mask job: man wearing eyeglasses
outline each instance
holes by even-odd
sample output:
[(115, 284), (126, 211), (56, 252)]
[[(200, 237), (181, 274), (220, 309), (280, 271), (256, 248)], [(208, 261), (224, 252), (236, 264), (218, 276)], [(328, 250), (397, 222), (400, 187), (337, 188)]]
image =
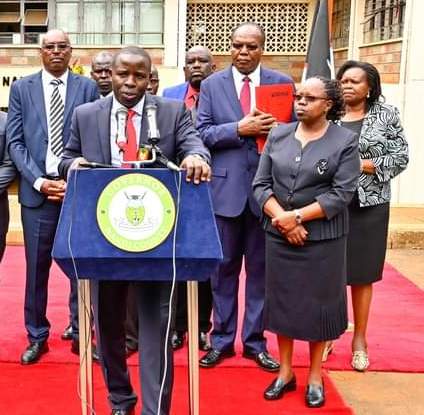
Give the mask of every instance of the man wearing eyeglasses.
[(261, 64), (266, 35), (257, 23), (244, 23), (233, 30), (231, 38), (231, 51), (232, 65), (225, 69), (210, 76), (202, 82), (197, 117), (197, 127), (212, 156), (212, 199), (225, 260), (220, 264), (218, 271), (211, 279), (213, 299), (213, 329), (211, 335), (212, 349), (199, 360), (202, 367), (212, 367), (235, 354), (234, 345), (237, 329), (239, 273), (244, 259), (246, 273), (245, 308), (242, 332), (243, 356), (256, 362), (259, 367), (268, 371), (278, 371), (279, 365), (267, 351), (263, 330), (263, 315), (265, 287), (264, 275), (265, 263), (265, 235), (259, 222), (260, 210), (252, 195), (252, 182), (258, 166), (259, 156), (255, 137), (269, 132), (275, 122), (275, 117), (255, 109), (255, 87), (260, 85), (293, 83), (290, 77), (265, 68)]
[[(46, 33), (42, 41), (40, 52), (43, 69), (39, 72), (20, 79), (12, 84), (9, 101), (9, 109), (6, 132), (9, 153), (20, 174), (19, 198), (24, 236), (26, 263), (25, 311), (24, 315), (29, 344), (21, 356), (21, 363), (25, 365), (35, 363), (48, 351), (47, 340), (49, 336), (50, 324), (46, 316), (47, 298), (49, 272), (52, 260), (51, 253), (57, 224), (66, 186), (64, 181), (59, 178), (57, 169), (64, 146), (69, 139), (71, 119), (74, 108), (81, 104), (96, 100), (99, 96), (95, 82), (84, 77), (72, 73), (67, 69), (72, 53), (69, 37), (63, 31), (54, 29)], [(73, 337), (71, 351), (78, 354), (78, 325), (77, 282), (72, 280), (69, 303)]]

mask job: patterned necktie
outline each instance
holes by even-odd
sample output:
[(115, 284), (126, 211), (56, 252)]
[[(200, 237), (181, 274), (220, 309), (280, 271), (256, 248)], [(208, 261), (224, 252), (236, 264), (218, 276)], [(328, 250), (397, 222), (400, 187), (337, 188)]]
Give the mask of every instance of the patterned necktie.
[(61, 157), (63, 150), (63, 127), (64, 109), (64, 105), (61, 97), (59, 91), (59, 85), (63, 84), (62, 80), (58, 79), (54, 79), (49, 83), (54, 86), (53, 92), (51, 96), (50, 105), (50, 121), (50, 141), (52, 153), (57, 157)]
[(240, 96), (240, 104), (244, 115), (247, 115), (250, 111), (251, 103), (250, 82), (250, 78), (246, 76), (246, 77), (243, 78), (243, 85), (241, 89)]
[(123, 157), (124, 161), (133, 161), (137, 160), (138, 145), (135, 127), (133, 121), (133, 117), (137, 114), (134, 110), (130, 109), (128, 111), (128, 115), (126, 124), (127, 142), (126, 147), (125, 145)]

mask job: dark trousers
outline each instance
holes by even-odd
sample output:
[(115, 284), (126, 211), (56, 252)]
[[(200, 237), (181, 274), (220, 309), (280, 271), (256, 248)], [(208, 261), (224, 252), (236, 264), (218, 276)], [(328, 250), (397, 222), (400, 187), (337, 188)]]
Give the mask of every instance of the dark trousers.
[(265, 234), (258, 220), (247, 205), (242, 214), (233, 218), (217, 216), (216, 220), (223, 250), (224, 258), (219, 267), (217, 272), (212, 276), (211, 281), (213, 297), (213, 329), (211, 335), (211, 343), (213, 348), (219, 350), (228, 350), (233, 348), (237, 329), (239, 276), (244, 257), (246, 276), (245, 301), (245, 308), (242, 331), (242, 340), (245, 352), (258, 353), (266, 350), (266, 343), (263, 334), (263, 318), (265, 283)]
[(135, 284), (130, 284), (128, 289), (127, 304), (127, 311), (125, 323), (126, 339), (126, 344), (132, 349), (138, 349), (138, 330), (139, 332), (138, 323), (138, 309), (137, 292)]
[(3, 257), (6, 245), (6, 237), (8, 229), (9, 223), (9, 212), (8, 195), (7, 191), (0, 194), (0, 263)]
[[(207, 333), (211, 328), (211, 322), (210, 322), (212, 307), (212, 295), (210, 280), (198, 283), (198, 309), (199, 331)], [(187, 282), (179, 282), (177, 286), (177, 303), (175, 325), (175, 330), (181, 332), (187, 332), (188, 328), (187, 301)]]
[[(26, 265), (25, 312), (24, 312), (25, 324), (30, 342), (46, 340), (49, 335), (50, 324), (46, 315), (48, 291), (48, 285), (49, 273), (52, 261), (51, 253), (61, 207), (61, 204), (50, 202), (46, 200), (41, 206), (34, 208), (29, 208), (21, 205), (21, 210), (24, 238)], [(74, 336), (78, 337), (78, 289), (76, 280), (70, 280), (71, 287), (69, 299), (69, 305), (72, 325)]]
[[(139, 350), (140, 380), (142, 392), (142, 415), (156, 415), (157, 411), (160, 387), (165, 368), (165, 349), (167, 358), (167, 373), (160, 411), (160, 415), (168, 415), (170, 410), (173, 379), (173, 356), (170, 339), (165, 346), (165, 341), (169, 311), (171, 284), (167, 282), (140, 282), (132, 284), (138, 300), (138, 316), (140, 325), (139, 336)], [(126, 301), (130, 283), (123, 281), (92, 282), (92, 294), (96, 332), (97, 344), (99, 348), (103, 373), (109, 394), (109, 400), (113, 408), (120, 409), (127, 409), (135, 405), (137, 400), (130, 381), (126, 359), (125, 342), (125, 322), (127, 310)]]

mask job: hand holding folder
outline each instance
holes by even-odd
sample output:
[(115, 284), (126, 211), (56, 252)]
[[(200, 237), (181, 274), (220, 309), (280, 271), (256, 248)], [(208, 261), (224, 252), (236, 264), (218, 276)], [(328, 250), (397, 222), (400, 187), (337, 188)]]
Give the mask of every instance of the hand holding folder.
[[(278, 123), (287, 123), (292, 121), (293, 107), (294, 97), (293, 99), (294, 89), (292, 84), (273, 84), (271, 85), (262, 85), (255, 88), (256, 96), (256, 105), (257, 109), (265, 113), (271, 114), (275, 118)], [(266, 135), (259, 135), (256, 139), (259, 154), (262, 153), (266, 140)]]

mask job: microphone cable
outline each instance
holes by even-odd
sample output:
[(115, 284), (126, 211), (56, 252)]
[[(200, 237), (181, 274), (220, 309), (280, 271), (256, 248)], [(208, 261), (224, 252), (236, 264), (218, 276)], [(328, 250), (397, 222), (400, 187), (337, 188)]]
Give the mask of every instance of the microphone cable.
[[(174, 178), (177, 190), (176, 213), (174, 230), (173, 234), (172, 255), (172, 265), (173, 269), (172, 282), (168, 310), (168, 317), (167, 326), (164, 344), (164, 369), (159, 393), (157, 409), (156, 415), (161, 415), (161, 410), (163, 393), (168, 372), (168, 346), (170, 349), (169, 341), (170, 329), (172, 318), (174, 294), (175, 290), (177, 273), (176, 260), (176, 249), (178, 224), (179, 220), (180, 202), (181, 190), (182, 176), (182, 172), (180, 171), (174, 173)], [(172, 349), (170, 353), (173, 353)]]
[[(76, 280), (77, 280), (78, 296), (78, 300), (80, 295), (85, 307), (86, 303), (85, 292), (84, 290), (84, 294), (80, 293), (78, 284), (79, 280), (79, 276), (75, 259), (72, 249), (71, 238), (72, 234), (73, 220), (75, 209), (77, 189), (77, 180), (79, 169), (74, 169), (74, 191), (71, 202), (70, 223), (68, 235), (67, 240), (68, 247)], [(83, 401), (81, 394), (80, 384), (81, 380), (81, 372), (79, 369), (78, 373), (77, 386), (77, 393), (80, 400), (88, 409), (90, 411), (90, 415), (96, 415), (95, 409), (86, 401)], [(87, 347), (84, 351), (79, 350), (80, 353), (84, 352), (83, 357), (84, 361), (87, 357), (88, 347), (91, 347), (91, 343), (88, 342), (89, 338), (85, 338)], [(91, 309), (89, 310), (86, 307), (85, 312), (87, 313), (88, 311), (91, 317)], [(90, 320), (90, 331), (91, 329), (91, 318)], [(90, 303), (91, 305), (91, 299), (89, 299)]]

